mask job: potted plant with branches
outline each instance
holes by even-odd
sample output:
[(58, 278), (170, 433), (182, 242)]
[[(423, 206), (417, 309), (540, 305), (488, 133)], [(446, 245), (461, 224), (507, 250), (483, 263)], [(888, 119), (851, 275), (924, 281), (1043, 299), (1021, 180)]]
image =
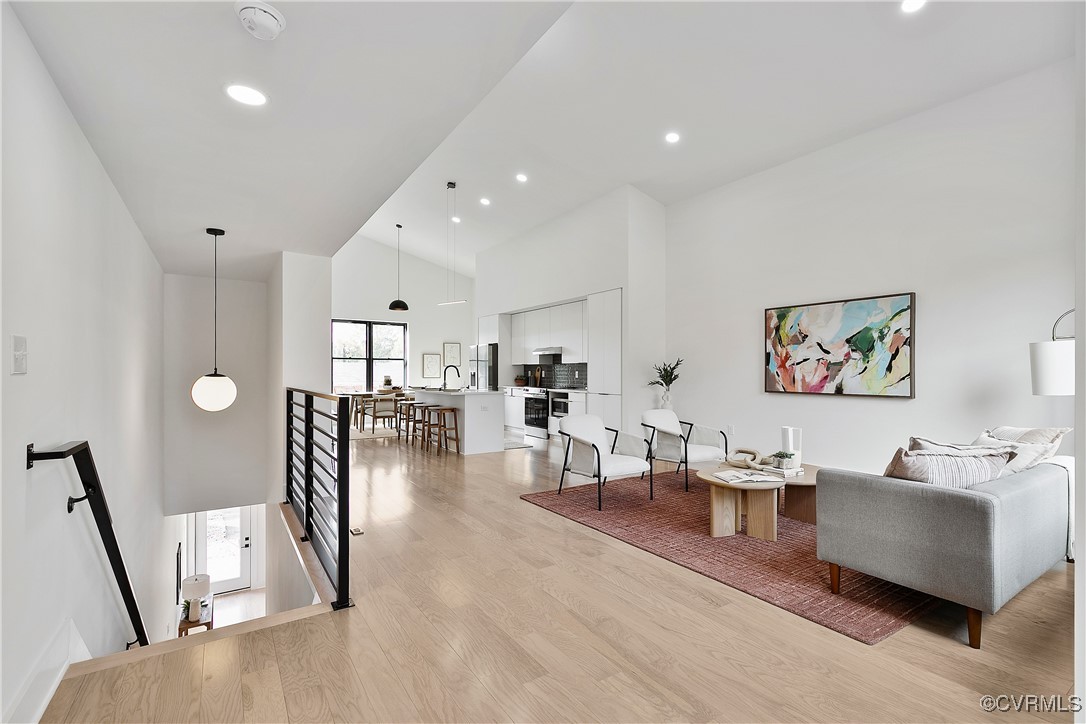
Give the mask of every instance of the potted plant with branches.
[(677, 369), (683, 362), (683, 358), (677, 358), (675, 362), (671, 364), (666, 363), (659, 365), (654, 365), (653, 368), (656, 373), (657, 378), (648, 383), (649, 386), (659, 386), (663, 388), (663, 392), (661, 395), (661, 407), (664, 409), (671, 409), (671, 386), (678, 380), (679, 376)]

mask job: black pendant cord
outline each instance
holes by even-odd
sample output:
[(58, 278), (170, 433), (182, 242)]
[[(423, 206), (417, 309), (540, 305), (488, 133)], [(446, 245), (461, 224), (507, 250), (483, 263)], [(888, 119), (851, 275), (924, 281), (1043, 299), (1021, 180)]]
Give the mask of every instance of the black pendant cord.
[(214, 292), (213, 315), (213, 332), (214, 336), (213, 345), (213, 360), (214, 374), (218, 374), (217, 371), (217, 294), (218, 290), (217, 283), (217, 249), (218, 235), (214, 235)]
[(396, 295), (397, 299), (401, 299), (400, 286), (400, 236), (401, 225), (397, 223), (397, 293)]

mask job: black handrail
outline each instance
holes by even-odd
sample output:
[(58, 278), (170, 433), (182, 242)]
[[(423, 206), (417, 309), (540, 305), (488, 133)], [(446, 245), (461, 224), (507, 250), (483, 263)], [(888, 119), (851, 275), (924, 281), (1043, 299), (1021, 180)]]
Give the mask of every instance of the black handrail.
[(35, 451), (33, 443), (27, 446), (27, 469), (31, 469), (37, 461), (58, 460), (72, 457), (85, 493), (81, 498), (68, 497), (67, 512), (72, 513), (77, 502), (88, 501), (108, 559), (136, 636), (136, 641), (128, 644), (126, 648), (137, 642), (141, 646), (149, 646), (149, 641), (116, 536), (104, 491), (87, 441), (68, 442), (59, 448), (47, 451)]
[[(304, 533), (302, 540), (310, 542), (336, 591), (336, 599), (331, 606), (337, 610), (355, 605), (350, 597), (349, 580), (350, 499), (349, 459), (350, 397), (320, 393), (296, 388), (286, 388), (286, 451), (285, 462), (286, 498), (302, 525)], [(333, 403), (334, 415), (316, 407), (317, 399)], [(318, 432), (330, 441), (331, 450), (315, 439)], [(317, 476), (317, 467), (329, 481)], [(299, 415), (294, 408), (300, 408), (303, 414)], [(317, 418), (327, 418), (327, 424)], [(330, 506), (334, 496), (335, 507)]]

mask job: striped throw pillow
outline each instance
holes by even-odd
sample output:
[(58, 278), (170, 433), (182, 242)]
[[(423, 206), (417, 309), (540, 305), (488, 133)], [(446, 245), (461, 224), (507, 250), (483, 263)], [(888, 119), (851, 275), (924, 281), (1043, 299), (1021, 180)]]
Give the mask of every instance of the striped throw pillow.
[(927, 450), (907, 451), (900, 447), (883, 475), (950, 488), (968, 488), (997, 478), (1010, 460), (1015, 456), (1015, 452), (1008, 448), (976, 450), (945, 451)]

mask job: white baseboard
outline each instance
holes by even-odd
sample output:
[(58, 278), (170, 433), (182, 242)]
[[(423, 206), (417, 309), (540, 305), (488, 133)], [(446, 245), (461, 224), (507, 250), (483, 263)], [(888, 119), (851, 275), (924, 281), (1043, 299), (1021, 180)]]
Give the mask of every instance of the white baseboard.
[(40, 720), (61, 682), (71, 663), (92, 658), (82, 637), (71, 619), (67, 619), (60, 627), (31, 669), (29, 674), (10, 705), (4, 712), (4, 722), (36, 722)]

